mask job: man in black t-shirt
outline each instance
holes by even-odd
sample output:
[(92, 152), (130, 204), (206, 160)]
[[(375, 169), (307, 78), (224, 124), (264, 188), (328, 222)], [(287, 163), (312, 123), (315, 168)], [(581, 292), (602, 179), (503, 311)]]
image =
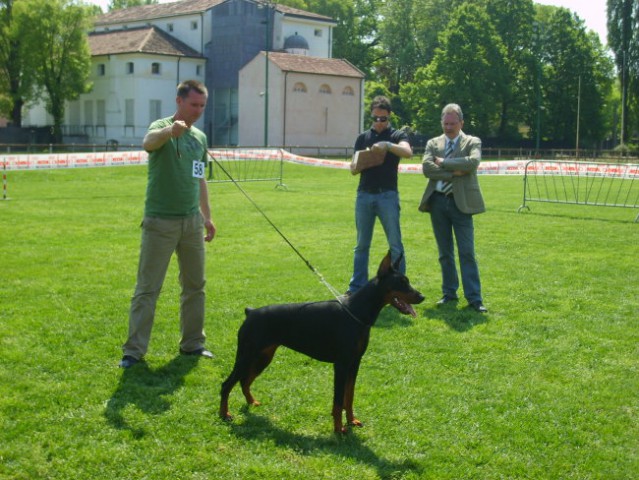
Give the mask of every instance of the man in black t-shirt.
[(391, 105), (389, 99), (382, 96), (374, 97), (371, 105), (372, 127), (359, 135), (355, 143), (355, 151), (370, 149), (372, 151), (385, 153), (384, 161), (379, 165), (363, 170), (360, 177), (355, 208), (355, 217), (357, 232), (357, 244), (354, 250), (354, 262), (353, 275), (350, 281), (347, 294), (354, 293), (368, 282), (369, 252), (376, 218), (379, 218), (385, 232), (393, 262), (401, 256), (400, 271), (405, 274), (406, 267), (400, 227), (400, 203), (398, 189), (398, 167), (400, 158), (411, 158), (412, 151), (407, 134), (390, 126)]

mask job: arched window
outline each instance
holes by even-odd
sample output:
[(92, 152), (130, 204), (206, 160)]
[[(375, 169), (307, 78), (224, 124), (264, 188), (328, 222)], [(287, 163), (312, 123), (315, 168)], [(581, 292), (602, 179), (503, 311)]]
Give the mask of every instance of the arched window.
[(343, 90), (342, 95), (349, 96), (354, 96), (354, 91), (352, 87), (348, 86), (346, 86)]
[(305, 84), (301, 82), (296, 82), (293, 87), (293, 92), (305, 93), (307, 92), (307, 88)]
[(322, 84), (319, 89), (319, 93), (326, 94), (331, 94), (332, 92), (330, 86), (326, 84)]

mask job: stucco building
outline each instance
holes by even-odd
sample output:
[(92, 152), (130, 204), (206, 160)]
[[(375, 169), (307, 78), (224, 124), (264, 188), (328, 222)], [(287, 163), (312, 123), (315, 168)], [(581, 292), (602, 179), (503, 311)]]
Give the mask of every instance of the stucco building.
[[(114, 140), (122, 144), (140, 144), (149, 123), (159, 117), (172, 115), (175, 109), (175, 87), (181, 80), (196, 79), (205, 83), (209, 91), (209, 103), (197, 126), (206, 132), (211, 145), (263, 146), (265, 142), (272, 146), (349, 146), (361, 128), (364, 75), (347, 61), (332, 58), (332, 33), (336, 22), (331, 18), (261, 0), (182, 0), (176, 2), (136, 7), (109, 12), (96, 18), (94, 31), (89, 33), (89, 44), (92, 52), (91, 91), (67, 105), (64, 131), (68, 141), (98, 143)], [(25, 112), (24, 125), (44, 125), (52, 123), (42, 107), (34, 106)]]

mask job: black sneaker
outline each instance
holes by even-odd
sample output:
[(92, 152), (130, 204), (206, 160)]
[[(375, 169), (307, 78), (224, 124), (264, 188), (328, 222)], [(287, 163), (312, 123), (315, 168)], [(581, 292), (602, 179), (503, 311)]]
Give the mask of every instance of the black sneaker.
[(458, 298), (456, 297), (452, 297), (445, 295), (441, 298), (441, 299), (437, 301), (436, 305), (438, 306), (442, 306), (450, 303), (457, 302), (458, 302)]
[(124, 355), (119, 364), (120, 369), (121, 368), (128, 368), (138, 363), (139, 363), (140, 360), (133, 357), (129, 355)]
[(488, 311), (486, 307), (484, 306), (482, 302), (475, 302), (470, 305), (476, 312), (481, 313), (487, 313)]

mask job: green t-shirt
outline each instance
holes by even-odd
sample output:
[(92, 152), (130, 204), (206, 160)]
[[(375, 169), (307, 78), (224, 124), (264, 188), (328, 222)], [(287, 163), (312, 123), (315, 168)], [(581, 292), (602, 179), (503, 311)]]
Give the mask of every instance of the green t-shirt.
[[(200, 179), (194, 176), (194, 161), (207, 163), (207, 143), (205, 134), (193, 126), (178, 138), (171, 138), (160, 148), (148, 154), (148, 180), (145, 207), (145, 216), (162, 217), (180, 217), (193, 215), (199, 211)], [(173, 123), (173, 116), (154, 121), (149, 127), (148, 131), (165, 128)]]

